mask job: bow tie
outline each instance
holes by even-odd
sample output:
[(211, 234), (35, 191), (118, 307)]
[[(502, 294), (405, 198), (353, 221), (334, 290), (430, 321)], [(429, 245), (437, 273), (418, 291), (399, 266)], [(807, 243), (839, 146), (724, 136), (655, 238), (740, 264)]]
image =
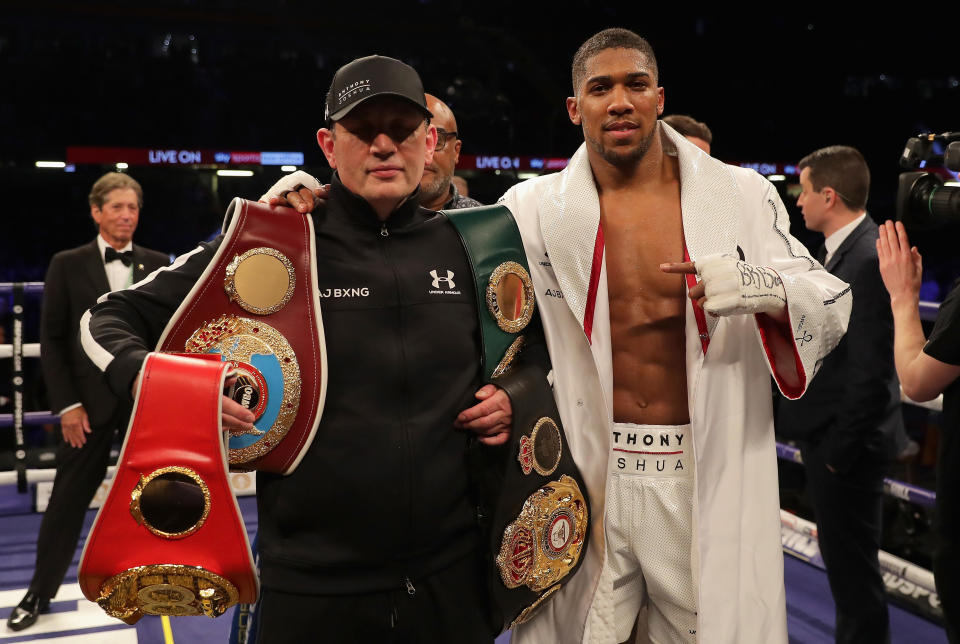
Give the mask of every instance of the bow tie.
[(104, 263), (107, 264), (113, 261), (119, 260), (126, 266), (130, 266), (133, 261), (133, 251), (131, 250), (120, 252), (111, 247), (106, 247), (104, 255)]

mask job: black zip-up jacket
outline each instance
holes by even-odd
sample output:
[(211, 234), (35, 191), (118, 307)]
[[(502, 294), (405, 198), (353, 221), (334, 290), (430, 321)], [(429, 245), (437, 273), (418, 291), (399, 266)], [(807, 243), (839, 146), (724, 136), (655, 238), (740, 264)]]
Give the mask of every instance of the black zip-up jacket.
[[(288, 476), (259, 472), (257, 482), (262, 580), (266, 586), (289, 592), (335, 594), (398, 589), (477, 551), (479, 540), (465, 461), (468, 436), (451, 425), (459, 412), (475, 404), (474, 393), (480, 385), (480, 346), (475, 293), (467, 257), (456, 231), (445, 217), (419, 207), (416, 192), (382, 224), (366, 201), (347, 191), (335, 176), (326, 209), (315, 216), (318, 284), (328, 359), (328, 386), (323, 414), (315, 439), (298, 468)], [(113, 357), (105, 372), (113, 390), (126, 396), (148, 350), (155, 346), (167, 322), (214, 255), (220, 238), (178, 259), (173, 266), (132, 289), (113, 293), (92, 309), (84, 345)]]

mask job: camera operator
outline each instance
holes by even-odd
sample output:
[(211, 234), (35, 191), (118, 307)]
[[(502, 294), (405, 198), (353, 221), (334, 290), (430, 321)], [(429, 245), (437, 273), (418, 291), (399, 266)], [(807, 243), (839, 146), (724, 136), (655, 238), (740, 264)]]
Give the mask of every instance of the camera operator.
[(933, 561), (933, 568), (937, 590), (941, 601), (948, 638), (954, 644), (960, 643), (960, 380), (960, 285), (954, 287), (942, 304), (929, 341), (925, 340), (918, 309), (922, 270), (922, 259), (916, 247), (911, 247), (903, 224), (887, 221), (881, 228), (877, 246), (881, 276), (890, 296), (895, 331), (894, 348), (896, 368), (904, 393), (916, 402), (928, 401), (943, 393), (943, 429), (940, 438), (937, 468), (935, 528), (936, 539)]

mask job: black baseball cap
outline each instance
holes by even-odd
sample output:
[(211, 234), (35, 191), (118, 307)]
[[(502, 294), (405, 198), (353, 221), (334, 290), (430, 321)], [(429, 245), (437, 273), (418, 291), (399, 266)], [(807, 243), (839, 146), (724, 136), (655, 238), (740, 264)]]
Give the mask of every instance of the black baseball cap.
[(328, 123), (338, 121), (359, 104), (376, 96), (389, 95), (404, 99), (423, 112), (425, 117), (432, 118), (431, 112), (427, 109), (422, 82), (417, 72), (410, 66), (394, 58), (376, 55), (357, 59), (341, 67), (335, 74), (326, 98), (325, 119)]

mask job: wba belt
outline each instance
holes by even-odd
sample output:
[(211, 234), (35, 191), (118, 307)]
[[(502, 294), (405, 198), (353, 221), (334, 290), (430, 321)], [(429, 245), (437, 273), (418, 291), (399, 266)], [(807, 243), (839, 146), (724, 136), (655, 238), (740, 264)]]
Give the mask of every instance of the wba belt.
[(231, 364), (240, 376), (230, 395), (255, 414), (254, 430), (232, 434), (229, 439), (229, 466), (238, 470), (259, 470), (287, 474), (294, 470), (311, 443), (320, 420), (326, 389), (326, 351), (316, 283), (316, 266), (312, 218), (288, 208), (276, 208), (235, 198), (228, 209), (224, 226), (225, 235), (213, 259), (167, 325), (156, 350), (175, 353), (212, 354)]
[(79, 568), (79, 582), (84, 595), (102, 607), (110, 615), (132, 624), (145, 614), (179, 616), (204, 614), (214, 618), (236, 603), (256, 601), (258, 582), (244, 525), (227, 477), (225, 438), (221, 429), (220, 408), (224, 379), (231, 366), (216, 359), (203, 359), (151, 353), (144, 362), (132, 417), (110, 490), (86, 541)]
[(481, 523), (486, 532), (490, 564), (488, 574), (495, 621), (502, 631), (530, 619), (538, 607), (548, 600), (579, 567), (588, 532), (589, 508), (584, 481), (570, 453), (547, 375), (550, 367), (545, 350), (540, 364), (518, 359), (527, 343), (543, 339), (539, 319), (535, 314), (535, 294), (519, 232), (510, 210), (501, 206), (444, 211), (460, 235), (468, 255), (476, 285), (483, 350), (483, 377), (506, 391), (512, 401), (513, 427), (510, 440), (502, 447), (475, 446), (470, 455), (480, 499)]

